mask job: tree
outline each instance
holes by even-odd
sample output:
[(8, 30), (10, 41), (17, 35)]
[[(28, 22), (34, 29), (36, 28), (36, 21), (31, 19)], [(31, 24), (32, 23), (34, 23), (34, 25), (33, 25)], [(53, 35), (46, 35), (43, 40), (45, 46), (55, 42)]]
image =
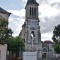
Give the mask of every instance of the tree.
[(16, 57), (19, 57), (19, 51), (21, 55), (22, 54), (22, 50), (23, 51), (25, 46), (23, 41), (20, 36), (16, 36), (18, 37), (10, 37), (9, 40), (7, 40), (8, 49), (9, 53), (12, 57), (9, 57), (13, 59), (11, 60), (13, 60), (14, 57), (13, 57), (16, 52)]
[(53, 32), (53, 37), (52, 38), (55, 43), (54, 49), (56, 53), (60, 53), (60, 24), (56, 26), (55, 27), (55, 28)]
[(55, 27), (55, 28), (53, 32), (53, 37), (52, 38), (55, 43), (60, 43), (60, 24), (56, 26)]
[(24, 50), (24, 43), (22, 39), (18, 36), (16, 37), (10, 37), (8, 41), (7, 39), (8, 51), (17, 52), (20, 50)]
[(23, 39), (19, 36), (18, 36), (14, 39), (16, 39), (16, 43), (17, 45), (15, 46), (18, 46), (19, 50), (24, 50), (25, 46)]
[(1, 17), (0, 18), (0, 44), (5, 44), (8, 39), (11, 35), (12, 34), (12, 30), (10, 29), (8, 29), (8, 22), (5, 18)]
[(55, 52), (59, 54), (60, 52), (60, 44), (56, 44), (54, 47)]

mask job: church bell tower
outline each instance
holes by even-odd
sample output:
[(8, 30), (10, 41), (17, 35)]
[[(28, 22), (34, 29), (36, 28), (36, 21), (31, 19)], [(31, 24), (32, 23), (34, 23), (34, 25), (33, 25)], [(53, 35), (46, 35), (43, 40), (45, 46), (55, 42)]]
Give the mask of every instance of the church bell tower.
[[(35, 1), (37, 0), (28, 0), (26, 5), (25, 8), (26, 15), (25, 16), (25, 21), (22, 27), (22, 29), (20, 35), (24, 40), (25, 44), (25, 50), (28, 51), (32, 51), (33, 50), (34, 51), (40, 51), (41, 47), (42, 49), (41, 45), (42, 47), (41, 42), (41, 36), (39, 22), (38, 12), (38, 8), (39, 4)], [(33, 49), (32, 46), (32, 39), (33, 41)], [(31, 33), (33, 36), (33, 40), (32, 38)], [(39, 56), (39, 52), (38, 52), (38, 56)]]
[(35, 1), (37, 0), (28, 0), (25, 8), (26, 10), (26, 19), (38, 19), (38, 8), (39, 4)]
[[(24, 24), (22, 25), (22, 29), (20, 35), (23, 39), (25, 43), (25, 51), (37, 51), (38, 54), (38, 58), (41, 57), (40, 53), (41, 54), (42, 44), (41, 44), (41, 33), (40, 33), (40, 26), (39, 26), (39, 22), (41, 22), (39, 21), (39, 17), (38, 17), (38, 6), (40, 5), (36, 2), (36, 0), (28, 0), (26, 6), (25, 6), (25, 13), (26, 15), (25, 15), (25, 21)], [(32, 36), (33, 36), (33, 39), (32, 39)], [(34, 46), (32, 47), (32, 45)], [(34, 40), (32, 41), (32, 40)], [(33, 44), (32, 43), (33, 42)]]
[(35, 1), (37, 0), (28, 0), (26, 5), (25, 8), (26, 13), (25, 18), (26, 18), (25, 21), (25, 40), (26, 46), (26, 50), (31, 50), (31, 46), (32, 42), (31, 34), (33, 34), (34, 37), (33, 44), (36, 51), (37, 47), (41, 41), (40, 27), (39, 24), (38, 12), (38, 8), (39, 4)]

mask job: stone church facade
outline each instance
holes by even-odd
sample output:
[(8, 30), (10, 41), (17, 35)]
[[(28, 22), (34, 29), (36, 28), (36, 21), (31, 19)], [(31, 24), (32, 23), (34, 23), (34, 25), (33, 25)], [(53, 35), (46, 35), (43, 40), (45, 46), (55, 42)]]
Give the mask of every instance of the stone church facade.
[[(22, 29), (20, 33), (20, 35), (24, 41), (25, 43), (25, 51), (37, 51), (38, 56), (38, 60), (43, 59), (48, 59), (49, 56), (52, 60), (53, 57), (55, 57), (54, 50), (55, 49), (51, 46), (53, 46), (53, 43), (49, 41), (42, 42), (41, 39), (41, 35), (39, 23), (40, 21), (38, 15), (38, 8), (39, 4), (35, 1), (37, 0), (28, 0), (26, 5), (25, 8), (26, 12), (24, 25), (23, 23), (22, 28)], [(32, 45), (32, 39), (31, 34), (33, 34), (33, 38), (34, 36), (33, 41), (33, 48)]]

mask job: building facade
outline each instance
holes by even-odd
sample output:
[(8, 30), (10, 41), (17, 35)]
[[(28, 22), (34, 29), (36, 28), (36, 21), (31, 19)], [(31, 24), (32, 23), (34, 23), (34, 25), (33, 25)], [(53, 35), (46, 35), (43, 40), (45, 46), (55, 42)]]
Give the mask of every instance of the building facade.
[[(1, 31), (0, 33), (0, 60), (7, 60), (6, 56), (7, 57), (7, 44), (1, 44), (1, 41), (3, 41), (1, 40), (1, 32), (4, 33), (4, 32), (2, 32), (3, 29), (4, 29), (3, 26), (2, 27), (0, 26), (0, 31)], [(0, 21), (2, 17), (3, 19), (5, 19), (5, 21), (8, 21), (8, 18), (9, 18), (10, 14), (12, 14), (3, 9), (0, 7)], [(5, 26), (8, 27), (8, 25)], [(0, 23), (1, 23), (1, 22)], [(1, 24), (0, 24), (1, 25)], [(3, 28), (3, 29), (2, 28)]]
[[(46, 44), (48, 43), (43, 43), (41, 40), (41, 35), (39, 23), (40, 21), (38, 15), (38, 8), (39, 4), (35, 1), (37, 0), (28, 0), (26, 5), (25, 8), (26, 13), (25, 17), (25, 21), (23, 25), (22, 24), (22, 29), (20, 35), (24, 41), (25, 43), (25, 51), (37, 51), (38, 59), (38, 60), (46, 58), (48, 58), (48, 56), (51, 56), (49, 55), (50, 53), (52, 58), (53, 55), (52, 52), (54, 52), (53, 48), (52, 47), (52, 43)], [(33, 48), (32, 45), (32, 41), (33, 43)], [(48, 51), (48, 49), (49, 49), (49, 50)], [(49, 51), (51, 52), (48, 52)]]
[(5, 18), (5, 20), (9, 21), (8, 20), (8, 19), (11, 13), (8, 12), (0, 7), (0, 17)]

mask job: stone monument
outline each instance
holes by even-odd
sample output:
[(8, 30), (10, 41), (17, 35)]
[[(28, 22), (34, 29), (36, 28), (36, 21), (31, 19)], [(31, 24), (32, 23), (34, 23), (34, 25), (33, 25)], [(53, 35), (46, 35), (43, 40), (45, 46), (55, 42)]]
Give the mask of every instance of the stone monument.
[(23, 60), (37, 60), (37, 52), (24, 52), (23, 55)]
[(37, 51), (34, 51), (33, 46), (34, 48), (33, 42), (34, 38), (34, 34), (31, 34), (32, 41), (32, 45), (31, 48), (32, 46), (32, 51), (31, 52), (27, 51), (29, 52), (23, 52), (23, 60), (37, 60)]

